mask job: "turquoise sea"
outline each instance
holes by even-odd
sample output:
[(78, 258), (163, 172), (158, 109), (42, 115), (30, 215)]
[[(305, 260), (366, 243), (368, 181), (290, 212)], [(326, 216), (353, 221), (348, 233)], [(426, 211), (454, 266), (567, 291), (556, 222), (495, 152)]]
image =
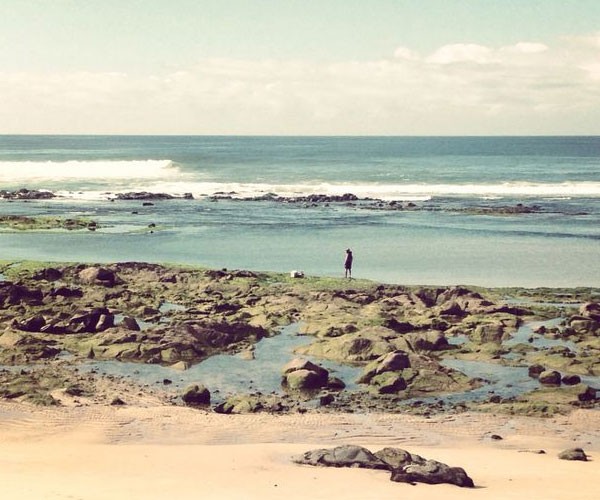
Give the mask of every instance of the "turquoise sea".
[[(406, 284), (459, 284), (493, 286), (600, 286), (600, 137), (348, 137), (0, 136), (0, 190), (47, 189), (60, 196), (51, 200), (13, 201), (0, 199), (0, 215), (44, 215), (94, 218), (101, 226), (96, 232), (41, 231), (28, 233), (0, 230), (0, 259), (10, 260), (31, 259), (105, 262), (137, 260), (197, 264), (211, 267), (282, 271), (301, 270), (308, 274), (342, 276), (345, 248), (354, 250), (354, 277)], [(270, 193), (291, 198), (313, 194), (341, 195), (345, 193), (384, 201), (379, 208), (370, 203), (287, 203), (255, 199)], [(115, 200), (117, 193), (146, 191), (180, 196), (190, 192), (194, 199), (176, 199), (151, 202)], [(495, 214), (518, 204), (536, 208), (532, 213)], [(406, 210), (390, 210), (390, 200), (405, 206)]]

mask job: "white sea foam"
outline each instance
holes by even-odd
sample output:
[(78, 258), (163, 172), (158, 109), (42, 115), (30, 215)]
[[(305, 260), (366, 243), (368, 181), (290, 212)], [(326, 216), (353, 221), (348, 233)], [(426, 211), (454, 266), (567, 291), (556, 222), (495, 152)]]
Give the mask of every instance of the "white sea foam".
[(109, 198), (119, 192), (132, 191), (147, 191), (177, 195), (192, 193), (196, 199), (222, 192), (236, 198), (246, 198), (260, 196), (270, 193), (285, 197), (297, 197), (312, 194), (339, 195), (351, 193), (361, 198), (373, 198), (387, 200), (424, 201), (436, 197), (472, 197), (488, 199), (496, 199), (504, 197), (530, 197), (551, 198), (600, 197), (600, 182), (566, 182), (554, 183), (532, 182), (514, 182), (454, 184), (398, 183), (332, 182), (314, 181), (299, 178), (297, 182), (261, 182), (209, 181), (211, 170), (184, 172), (169, 159), (157, 160), (135, 160), (51, 161), (45, 162), (23, 161), (0, 162), (0, 188), (10, 187), (49, 188), (66, 198), (97, 200)]
[(272, 193), (286, 197), (294, 197), (312, 194), (341, 195), (349, 192), (361, 198), (374, 198), (386, 200), (426, 200), (432, 197), (449, 196), (488, 198), (496, 199), (504, 197), (518, 196), (547, 198), (554, 197), (600, 197), (600, 182), (529, 183), (471, 184), (382, 184), (350, 183), (306, 183), (292, 184), (193, 182), (159, 182), (154, 185), (156, 192), (166, 192), (174, 194), (193, 193), (195, 197), (209, 196), (218, 193), (228, 194), (235, 198), (246, 198)]
[(0, 183), (9, 185), (18, 184), (29, 186), (41, 182), (81, 181), (140, 179), (163, 179), (179, 174), (179, 169), (169, 160), (131, 160), (127, 161), (107, 160), (97, 160), (93, 161), (67, 161), (63, 162), (53, 161), (42, 162), (26, 161), (0, 161)]

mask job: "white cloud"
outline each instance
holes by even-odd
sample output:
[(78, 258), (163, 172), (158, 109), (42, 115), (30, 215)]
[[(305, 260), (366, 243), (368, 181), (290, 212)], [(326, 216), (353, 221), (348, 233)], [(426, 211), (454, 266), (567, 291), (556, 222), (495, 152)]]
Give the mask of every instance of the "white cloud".
[(259, 134), (477, 134), (600, 133), (599, 46), (594, 42), (598, 37), (566, 38), (555, 48), (529, 41), (496, 48), (473, 44), (454, 44), (441, 47), (425, 58), (401, 46), (390, 59), (375, 61), (341, 61), (329, 64), (304, 61), (205, 59), (194, 66), (159, 75), (136, 75), (86, 72), (43, 74), (24, 73), (14, 74), (0, 73), (0, 133), (170, 133)]
[(399, 47), (394, 51), (394, 56), (399, 59), (410, 60), (415, 60), (419, 59), (419, 55), (417, 53), (406, 47)]
[(466, 62), (471, 62), (479, 64), (485, 64), (493, 62), (493, 51), (488, 47), (476, 44), (452, 44), (441, 47), (427, 59), (428, 62), (438, 64), (446, 64)]

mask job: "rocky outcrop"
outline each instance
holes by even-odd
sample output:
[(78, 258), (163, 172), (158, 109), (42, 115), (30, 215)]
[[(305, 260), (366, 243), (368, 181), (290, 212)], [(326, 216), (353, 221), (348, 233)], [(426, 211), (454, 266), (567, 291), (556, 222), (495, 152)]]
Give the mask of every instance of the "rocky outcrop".
[(112, 287), (116, 284), (120, 282), (115, 272), (109, 269), (102, 267), (88, 267), (81, 270), (78, 275), (80, 281), (85, 284), (97, 284), (108, 287)]
[(561, 383), (561, 375), (558, 371), (552, 370), (545, 370), (539, 374), (538, 379), (541, 384), (551, 386), (559, 386)]
[(166, 193), (158, 193), (142, 191), (140, 192), (133, 192), (117, 193), (113, 199), (120, 200), (149, 201), (180, 199), (192, 200), (194, 197), (192, 193), (185, 193), (181, 196), (177, 196)]
[(211, 397), (210, 392), (204, 385), (195, 384), (187, 387), (183, 392), (181, 396), (184, 403), (189, 406), (197, 406), (206, 405), (210, 404)]
[(7, 199), (28, 200), (52, 199), (57, 195), (49, 191), (43, 190), (32, 190), (25, 188), (14, 191), (0, 190), (0, 198)]
[(438, 461), (425, 459), (418, 455), (412, 454), (404, 450), (393, 448), (386, 448), (374, 453), (363, 447), (354, 445), (346, 445), (328, 449), (320, 449), (309, 451), (300, 456), (293, 458), (294, 463), (317, 466), (364, 468), (391, 471), (391, 480), (395, 482), (438, 484), (446, 483), (462, 487), (474, 487), (473, 481), (461, 467), (451, 467)]

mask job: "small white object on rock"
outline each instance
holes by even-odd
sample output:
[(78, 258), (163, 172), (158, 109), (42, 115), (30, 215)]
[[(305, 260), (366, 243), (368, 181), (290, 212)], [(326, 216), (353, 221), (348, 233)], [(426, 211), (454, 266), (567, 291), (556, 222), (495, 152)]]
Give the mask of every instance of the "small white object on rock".
[(290, 273), (290, 277), (295, 278), (302, 278), (304, 277), (304, 273), (303, 271), (293, 270)]

